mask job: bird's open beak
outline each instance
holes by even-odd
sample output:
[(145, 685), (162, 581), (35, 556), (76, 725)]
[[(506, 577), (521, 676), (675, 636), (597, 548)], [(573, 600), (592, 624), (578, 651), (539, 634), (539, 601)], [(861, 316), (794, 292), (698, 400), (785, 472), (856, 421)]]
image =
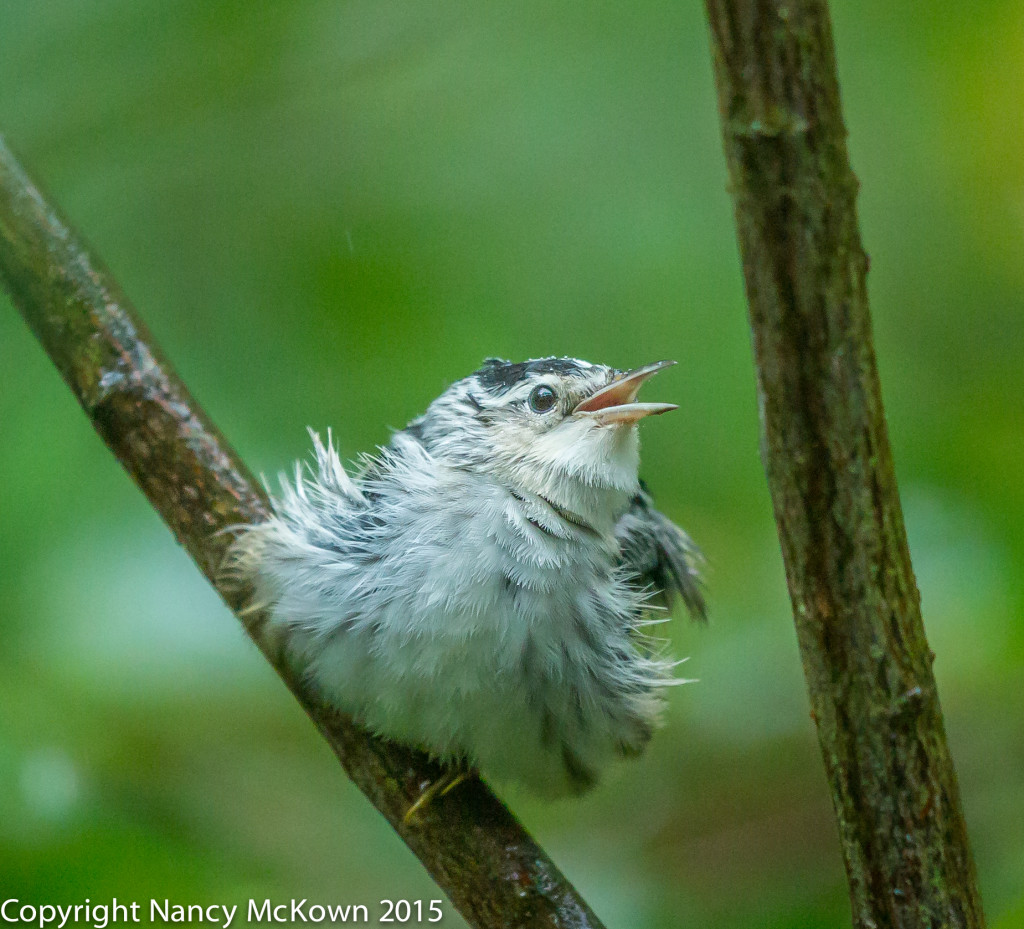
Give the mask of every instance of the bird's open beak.
[(676, 409), (678, 405), (659, 403), (641, 403), (635, 402), (640, 388), (645, 381), (664, 368), (674, 365), (676, 361), (666, 360), (647, 365), (622, 374), (609, 384), (581, 402), (573, 410), (573, 414), (591, 416), (601, 425), (620, 424), (632, 424), (649, 415), (658, 415)]

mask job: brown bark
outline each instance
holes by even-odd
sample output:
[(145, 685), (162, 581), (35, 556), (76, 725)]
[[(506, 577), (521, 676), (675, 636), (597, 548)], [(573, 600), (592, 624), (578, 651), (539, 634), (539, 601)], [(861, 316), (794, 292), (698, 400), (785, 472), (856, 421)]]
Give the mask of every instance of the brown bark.
[[(230, 537), (219, 530), (265, 518), (268, 504), (261, 490), (162, 357), (112, 277), (88, 251), (20, 167), (0, 137), (0, 279), (107, 445), (133, 478), (212, 585)], [(494, 795), (480, 781), (467, 782), (407, 825), (402, 818), (423, 787), (440, 773), (423, 755), (369, 735), (345, 716), (319, 705), (307, 695), (255, 621), (247, 623), (248, 631), (318, 728), (350, 776), (403, 839), (470, 924), (477, 927), (567, 927), (600, 929), (600, 922), (561, 873)]]
[(806, 678), (840, 833), (856, 927), (983, 926), (983, 918), (955, 772), (948, 748), (905, 534), (876, 369), (866, 288), (867, 259), (861, 245), (855, 205), (858, 183), (849, 166), (827, 4), (821, 0), (706, 0), (723, 132), (752, 327), (762, 422), (762, 452), (773, 501)]

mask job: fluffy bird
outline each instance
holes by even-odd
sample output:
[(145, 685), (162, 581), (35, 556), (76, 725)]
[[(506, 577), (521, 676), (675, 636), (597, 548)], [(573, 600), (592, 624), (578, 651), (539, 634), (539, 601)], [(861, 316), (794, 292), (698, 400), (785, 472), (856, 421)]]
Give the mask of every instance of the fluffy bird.
[(418, 747), (447, 763), (452, 774), (431, 792), (448, 788), (468, 770), (548, 796), (583, 793), (613, 760), (641, 754), (658, 719), (674, 666), (647, 628), (678, 597), (696, 619), (705, 617), (696, 549), (686, 534), (656, 509), (639, 477), (638, 421), (677, 408), (670, 404), (637, 402), (640, 385), (673, 362), (665, 361), (626, 371), (570, 358), (544, 358), (518, 363), (489, 358), (479, 370), (453, 385), (350, 477), (328, 437), (326, 447), (312, 431), (316, 465), (283, 482), (269, 521), (243, 529), (229, 551), (225, 572), (250, 594), (250, 610), (261, 612), (286, 644), (289, 659), (321, 697), (384, 737)]

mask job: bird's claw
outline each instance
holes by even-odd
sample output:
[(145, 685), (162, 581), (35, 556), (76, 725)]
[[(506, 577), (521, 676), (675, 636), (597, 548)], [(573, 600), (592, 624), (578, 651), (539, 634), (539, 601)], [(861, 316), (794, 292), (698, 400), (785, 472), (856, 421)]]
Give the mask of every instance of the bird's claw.
[(415, 819), (417, 814), (424, 810), (432, 801), (445, 796), (463, 782), (469, 778), (471, 771), (461, 768), (447, 771), (427, 786), (405, 814), (403, 818), (403, 824), (408, 825)]

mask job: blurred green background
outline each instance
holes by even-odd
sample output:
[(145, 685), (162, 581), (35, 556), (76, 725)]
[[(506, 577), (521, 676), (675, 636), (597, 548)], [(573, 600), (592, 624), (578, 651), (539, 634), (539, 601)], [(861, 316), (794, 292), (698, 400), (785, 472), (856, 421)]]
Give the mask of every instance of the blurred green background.
[[(583, 800), (547, 806), (517, 795), (509, 801), (611, 927), (811, 927), (850, 922), (836, 832), (808, 709), (759, 453), (754, 379), (701, 4), (663, 0), (499, 3), (462, 0), (263, 3), (7, 0), (0, 7), (0, 131), (111, 267), (194, 393), (253, 468), (271, 474), (307, 451), (306, 425), (333, 426), (346, 457), (374, 447), (487, 355), (569, 354), (626, 367), (669, 356), (682, 364), (659, 380), (659, 398), (681, 403), (680, 412), (644, 426), (645, 474), (660, 502), (707, 550), (712, 623), (706, 631), (675, 623), (675, 648), (699, 682), (674, 691), (669, 719), (647, 755)], [(0, 300), (0, 893), (38, 902), (164, 898), (183, 903), (243, 902), (248, 896), (353, 903), (439, 896), (417, 863), (342, 774), (327, 748), (96, 436), (6, 298)], [(1018, 2), (842, 2), (832, 4), (852, 157), (863, 186), (860, 201), (883, 386), (916, 572), (991, 926), (1024, 926), (1024, 358), (1024, 10)]]

